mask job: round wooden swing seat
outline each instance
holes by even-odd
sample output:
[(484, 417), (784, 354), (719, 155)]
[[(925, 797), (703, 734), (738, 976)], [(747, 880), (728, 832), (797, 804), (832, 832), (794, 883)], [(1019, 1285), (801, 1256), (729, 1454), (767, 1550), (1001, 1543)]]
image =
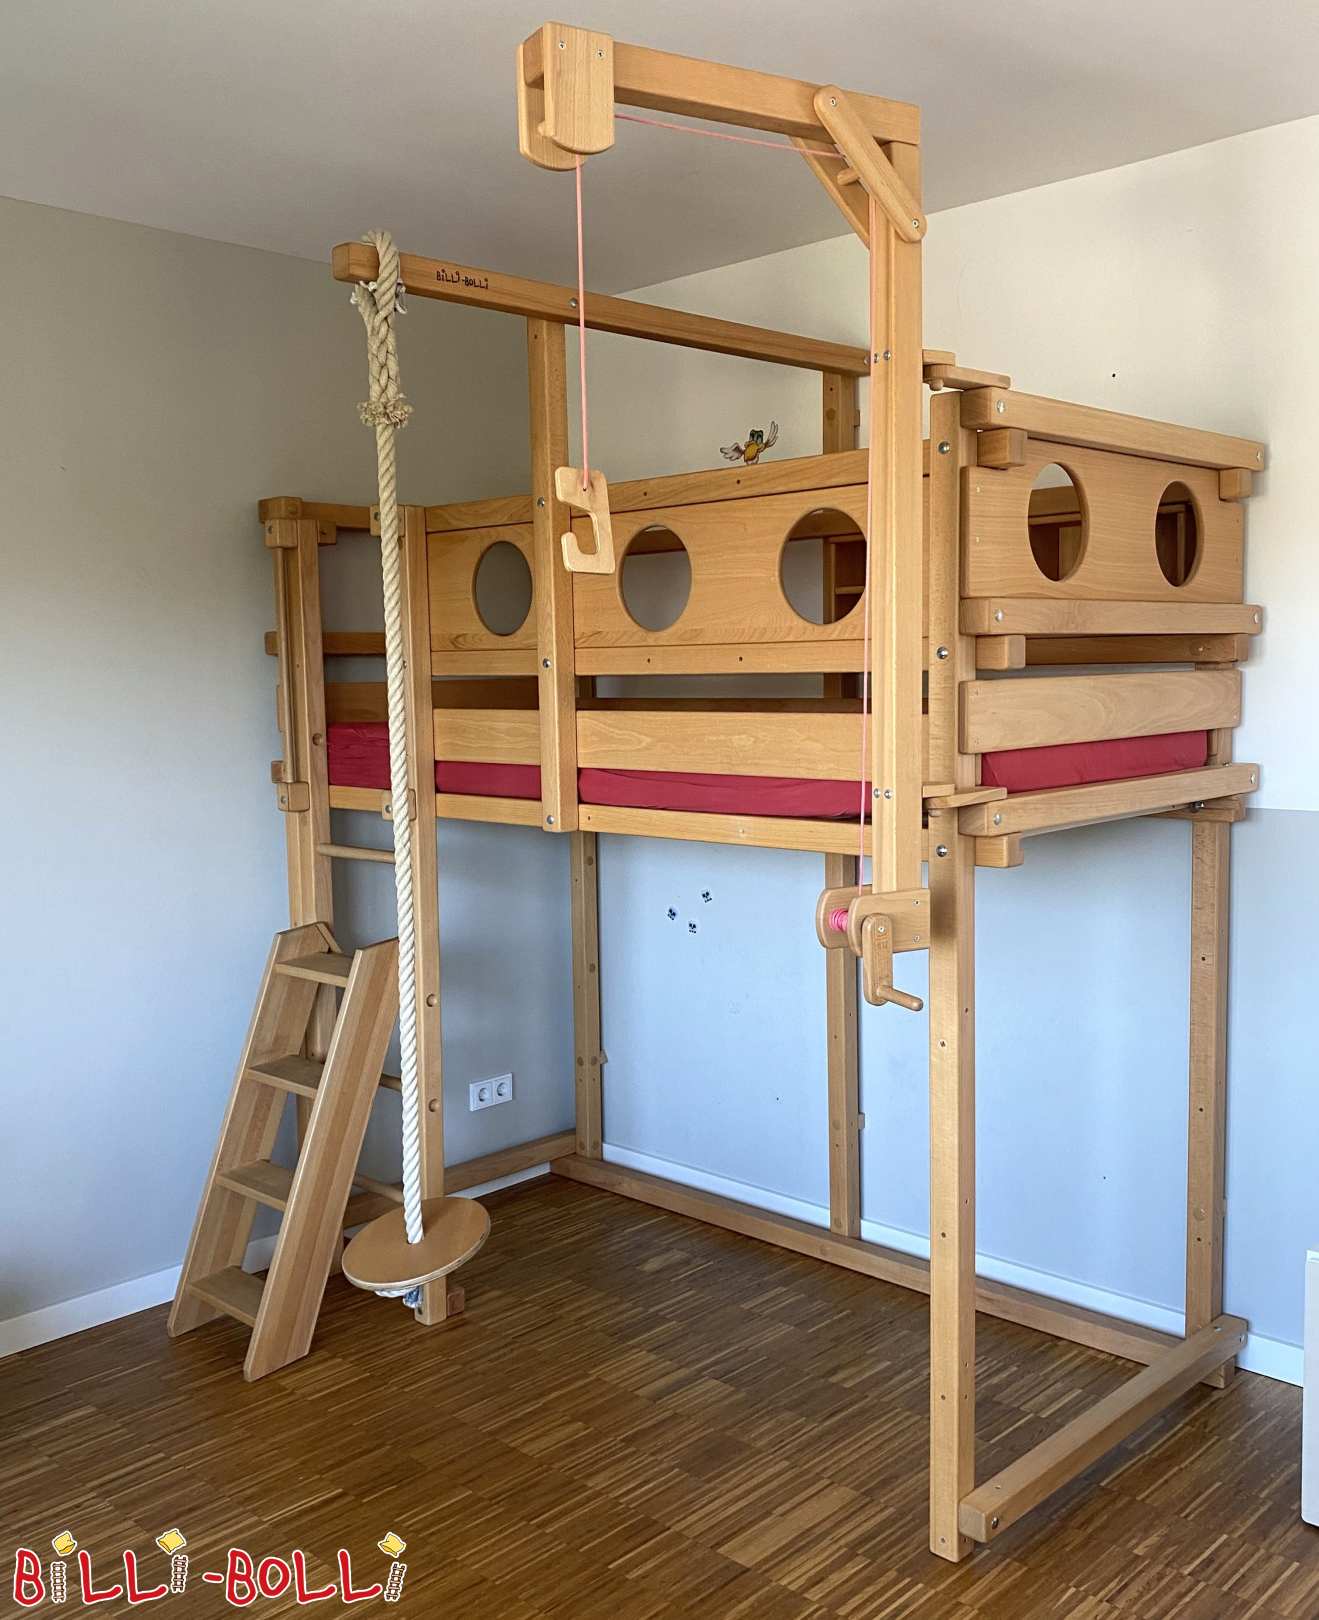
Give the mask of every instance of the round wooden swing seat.
[(462, 1265), (480, 1250), (490, 1231), (490, 1218), (484, 1206), (475, 1199), (448, 1196), (426, 1200), (422, 1206), (424, 1236), (418, 1244), (408, 1244), (401, 1206), (376, 1219), (360, 1231), (345, 1248), (342, 1259), (342, 1271), (351, 1283), (367, 1291), (412, 1289), (434, 1281)]

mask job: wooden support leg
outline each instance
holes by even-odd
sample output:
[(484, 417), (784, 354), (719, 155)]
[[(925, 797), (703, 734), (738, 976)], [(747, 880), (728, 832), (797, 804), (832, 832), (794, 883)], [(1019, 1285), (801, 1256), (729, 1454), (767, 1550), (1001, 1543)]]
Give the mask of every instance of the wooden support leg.
[(570, 834), (572, 954), (574, 1017), (576, 1152), (580, 1157), (598, 1159), (602, 1155), (603, 1125), (601, 1023), (599, 956), (597, 837), (594, 833), (578, 831)]
[[(851, 950), (825, 950), (828, 1077), (830, 1230), (843, 1236), (858, 1237), (860, 1232), (858, 1009), (857, 961)], [(834, 854), (825, 856), (825, 888), (849, 887), (858, 884), (858, 861), (853, 857)]]
[(957, 832), (957, 811), (930, 813), (930, 846), (946, 847), (948, 854), (931, 860), (930, 1035), (931, 1405), (930, 1550), (951, 1561), (963, 1557), (972, 1546), (959, 1527), (959, 1504), (975, 1485), (975, 1178), (974, 841)]
[[(1189, 1095), (1185, 1333), (1190, 1338), (1223, 1312), (1223, 1243), (1225, 1208), (1226, 1062), (1231, 824), (1216, 822), (1192, 825)], [(1235, 1361), (1227, 1361), (1208, 1381), (1223, 1388), (1235, 1371)]]

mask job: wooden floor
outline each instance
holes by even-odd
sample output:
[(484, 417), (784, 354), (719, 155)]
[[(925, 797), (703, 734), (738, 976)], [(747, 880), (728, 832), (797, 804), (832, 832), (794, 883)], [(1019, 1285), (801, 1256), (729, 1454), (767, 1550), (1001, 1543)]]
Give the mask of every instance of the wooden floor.
[[(164, 1570), (153, 1538), (176, 1524), (187, 1534), (193, 1571), (219, 1567), (230, 1544), (261, 1556), (304, 1548), (313, 1576), (329, 1576), (337, 1547), (348, 1547), (359, 1575), (382, 1580), (388, 1565), (374, 1544), (390, 1529), (407, 1539), (408, 1582), (395, 1614), (469, 1620), (846, 1617), (850, 1620), (1235, 1620), (1319, 1616), (1319, 1536), (1297, 1518), (1300, 1391), (1245, 1374), (1226, 1392), (1197, 1391), (1114, 1458), (960, 1567), (934, 1560), (926, 1548), (926, 1304), (923, 1298), (577, 1185), (547, 1179), (492, 1198), (493, 1237), (464, 1274), (472, 1310), (460, 1326), (433, 1331), (335, 1279), (311, 1357), (252, 1387), (240, 1379), (245, 1330), (220, 1322), (170, 1343), (162, 1307), (0, 1363), (0, 1524), (5, 1564), (0, 1611), (7, 1614), (15, 1543), (49, 1556), (50, 1538), (67, 1528), (107, 1567), (130, 1545), (153, 1580)], [(1123, 1363), (981, 1318), (981, 1474), (1002, 1465), (1130, 1370)], [(234, 1613), (194, 1576), (179, 1614)], [(284, 1599), (258, 1601), (251, 1613), (294, 1613)]]

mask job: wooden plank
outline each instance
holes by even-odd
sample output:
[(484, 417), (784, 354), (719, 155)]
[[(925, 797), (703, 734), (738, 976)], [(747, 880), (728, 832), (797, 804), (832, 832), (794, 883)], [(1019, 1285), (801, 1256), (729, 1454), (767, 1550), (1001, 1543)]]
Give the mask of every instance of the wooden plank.
[(472, 795), (438, 793), (437, 798), (437, 813), (440, 819), (483, 822), (507, 825), (540, 826), (541, 817), (539, 801)]
[(1239, 1317), (1221, 1316), (1165, 1354), (1059, 1431), (970, 1493), (963, 1502), (960, 1519), (963, 1532), (979, 1542), (989, 1542), (1028, 1512), (1236, 1354), (1245, 1342), (1247, 1324)]
[(792, 136), (792, 142), (862, 244), (869, 248), (869, 228), (868, 195), (860, 185), (856, 184), (854, 171), (848, 171), (852, 178), (850, 183), (844, 183), (844, 175), (832, 143), (823, 143)]
[(919, 242), (925, 236), (927, 224), (917, 196), (909, 190), (893, 164), (878, 146), (847, 92), (833, 84), (820, 87), (813, 99), (817, 116), (838, 149), (846, 158), (856, 182), (860, 183), (899, 240), (905, 243)]
[(244, 1377), (251, 1382), (308, 1353), (331, 1261), (341, 1240), (342, 1220), (385, 1053), (398, 1010), (397, 940), (389, 940), (362, 949), (356, 955), (319, 1084), (244, 1365)]
[(259, 1311), (263, 1289), (263, 1277), (244, 1271), (238, 1264), (197, 1280), (191, 1286), (192, 1294), (206, 1304), (215, 1308), (211, 1314), (222, 1312), (249, 1326), (254, 1324)]
[(571, 936), (575, 1066), (575, 1152), (586, 1158), (600, 1158), (603, 1144), (603, 1107), (598, 888), (597, 835), (593, 832), (579, 830), (572, 835), (570, 843), (571, 892)]
[(582, 767), (751, 775), (779, 775), (821, 780), (856, 780), (860, 759), (860, 718), (850, 714), (766, 714), (729, 712), (583, 711), (577, 715), (578, 756)]
[[(830, 1227), (833, 1232), (854, 1238), (860, 1235), (861, 1207), (859, 1136), (861, 1127), (859, 1083), (857, 959), (849, 949), (825, 950)], [(857, 886), (859, 865), (856, 856), (828, 855), (825, 859), (825, 887), (846, 888)]]
[[(591, 1161), (573, 1155), (551, 1161), (554, 1174), (663, 1209), (919, 1293), (929, 1294), (929, 1266), (926, 1261), (858, 1238), (848, 1238), (811, 1224), (604, 1161)], [(1143, 1364), (1154, 1361), (1178, 1343), (1171, 1335), (984, 1279), (977, 1284), (976, 1311)]]
[(850, 854), (857, 846), (857, 823), (792, 818), (669, 811), (582, 804), (581, 827), (597, 832), (629, 836), (646, 836), (707, 843)]
[(329, 790), (329, 804), (331, 809), (362, 811), (383, 815), (389, 800), (389, 791), (380, 789), (343, 786), (332, 786)]
[(1027, 640), (1023, 635), (1008, 636), (989, 636), (977, 638), (975, 649), (975, 669), (1009, 670), (1025, 668), (1027, 663)]
[(863, 640), (823, 640), (814, 638), (788, 642), (767, 643), (691, 644), (651, 647), (577, 647), (576, 664), (578, 675), (789, 673), (843, 673), (860, 671), (865, 664)]
[(308, 517), (318, 524), (321, 543), (327, 543), (327, 533), (340, 529), (370, 534), (372, 530), (372, 506), (346, 503), (322, 502), (294, 497), (263, 498), (258, 504), (258, 515), (262, 523), (278, 519)]
[(964, 808), (960, 814), (961, 832), (972, 836), (1027, 835), (1099, 821), (1143, 815), (1200, 800), (1255, 791), (1259, 784), (1259, 768), (1248, 764), (1233, 764), (1125, 780), (1012, 794), (1000, 801)]
[(988, 597), (962, 600), (960, 621), (964, 632), (977, 635), (1077, 636), (1208, 635), (1254, 635), (1262, 631), (1263, 610), (1255, 604), (1121, 601)]
[[(706, 61), (616, 41), (614, 45), (614, 94), (616, 103), (815, 140), (825, 136), (812, 103), (818, 87), (805, 81)], [(920, 112), (916, 106), (873, 95), (847, 93), (869, 135), (875, 140), (917, 143), (920, 138)], [(542, 35), (539, 30), (525, 41), (522, 59), (523, 80), (531, 86), (543, 84)]]
[(989, 429), (978, 435), (976, 446), (976, 464), (981, 467), (1003, 469), (1023, 465), (1026, 460), (1028, 439), (1023, 429)]
[(974, 429), (1022, 428), (1032, 437), (1204, 467), (1258, 470), (1264, 465), (1264, 447), (1259, 442), (999, 388), (986, 388), (970, 392), (963, 424)]
[(549, 1135), (502, 1149), (446, 1167), (446, 1190), (451, 1193), (460, 1193), (530, 1168), (545, 1165), (574, 1151), (575, 1133), (568, 1131)]
[(861, 469), (860, 482), (864, 477), (864, 454), (855, 450), (860, 418), (857, 380), (855, 376), (837, 372), (824, 372), (821, 379), (822, 399), (821, 457), (798, 459), (814, 461), (818, 466), (826, 456), (849, 455)]
[[(322, 656), (326, 658), (333, 657), (384, 657), (384, 632), (372, 631), (338, 631), (322, 630)], [(278, 656), (278, 631), (266, 631), (264, 640), (265, 650), (268, 655)]]
[(1022, 663), (1010, 665), (982, 664), (978, 667), (1032, 667), (1118, 663), (1236, 663), (1248, 659), (1252, 638), (1246, 635), (1181, 635), (1060, 637), (983, 637), (977, 644), (977, 659), (981, 649), (1020, 643)]
[[(590, 154), (607, 151), (614, 143), (613, 39), (609, 35), (549, 21), (539, 30), (540, 88), (543, 101), (543, 119), (540, 134), (552, 145), (575, 153)], [(525, 44), (519, 54), (519, 67), (526, 85), (525, 61), (528, 50)]]
[(961, 390), (995, 387), (1007, 389), (1011, 387), (1011, 379), (1008, 375), (959, 366), (955, 364), (934, 364), (926, 366), (924, 375), (927, 385), (934, 390), (947, 388)]
[(1240, 721), (1241, 679), (1238, 669), (1225, 669), (1031, 678), (964, 682), (961, 694), (961, 747), (968, 753), (1170, 733), (1192, 729), (1236, 726)]
[[(866, 371), (865, 351), (848, 346), (589, 292), (586, 301), (586, 325), (592, 329), (811, 370), (836, 370), (861, 375)], [(552, 326), (578, 323), (576, 287), (555, 285), (413, 254), (400, 255), (400, 272), (406, 291), (420, 296), (500, 311)], [(351, 242), (334, 247), (331, 267), (337, 280), (354, 283), (373, 280), (378, 270), (378, 255), (370, 244)]]
[[(530, 654), (533, 667), (537, 648), (537, 624), (534, 608), (534, 583), (538, 576), (533, 523), (448, 532), (428, 537), (428, 573), (433, 652), (464, 655), (455, 667), (472, 670), (471, 656), (478, 653), (494, 654), (494, 671), (523, 672), (528, 664), (510, 657), (516, 653)], [(478, 577), (485, 554), (497, 546), (519, 553), (525, 566), (527, 612), (520, 623), (506, 631), (492, 629), (484, 620), (477, 594)]]
[[(1188, 1335), (1202, 1330), (1223, 1313), (1223, 1295), (1227, 1078), (1227, 1038), (1230, 929), (1231, 824), (1209, 821), (1191, 827), (1191, 885), (1188, 1148), (1185, 1322)], [(1235, 1362), (1228, 1360), (1216, 1372), (1215, 1380), (1221, 1388), (1232, 1375)], [(1224, 770), (1239, 771), (1252, 768), (1228, 765)]]
[[(542, 764), (541, 753), (543, 734), (537, 711), (513, 709), (433, 709), (434, 758), (451, 762), (488, 762), (516, 764)], [(542, 792), (544, 788), (545, 769), (542, 765)]]
[(430, 506), (426, 508), (427, 534), (441, 534), (457, 531), (468, 531), (490, 527), (505, 527), (532, 523), (534, 514), (534, 504), (531, 494), (525, 493)]
[[(1242, 507), (1217, 498), (1217, 473), (1200, 467), (1077, 447), (1062, 451), (1055, 443), (1029, 438), (1020, 464), (998, 469), (971, 467), (963, 475), (963, 594), (971, 599), (995, 596), (1089, 600), (1239, 603), (1243, 594), (1244, 523)], [(1194, 564), (1181, 584), (1168, 577), (1162, 568), (1156, 538), (1160, 513), (1167, 522), (1186, 521), (1188, 495), (1195, 536)], [(1060, 555), (1067, 565), (1062, 577), (1046, 571), (1032, 545), (1044, 538), (1043, 523), (1055, 537), (1064, 523), (1072, 535)], [(1069, 485), (1035, 487), (1048, 468), (1061, 464), (1072, 481)], [(1187, 492), (1166, 498), (1173, 484)]]
[[(570, 514), (555, 492), (555, 471), (568, 463), (564, 332), (562, 325), (543, 319), (527, 320), (532, 495), (534, 500), (534, 600), (539, 688), (539, 738), (536, 757), (541, 766), (541, 822), (546, 829), (561, 832), (578, 827), (576, 733), (575, 729), (574, 602), (573, 578), (563, 566), (560, 538), (569, 528)], [(438, 758), (454, 758), (437, 747)]]

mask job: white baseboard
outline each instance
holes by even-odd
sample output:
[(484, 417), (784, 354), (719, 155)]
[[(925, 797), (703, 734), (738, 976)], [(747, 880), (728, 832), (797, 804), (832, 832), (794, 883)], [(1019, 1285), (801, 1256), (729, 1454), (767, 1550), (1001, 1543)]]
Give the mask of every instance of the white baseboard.
[[(977, 1274), (983, 1277), (1179, 1336), (1184, 1327), (1184, 1314), (1171, 1308), (977, 1252)], [(606, 1143), (603, 1148), (604, 1160), (820, 1227), (828, 1227), (828, 1211), (825, 1207), (673, 1161)], [(1241, 1368), (1296, 1386), (1303, 1382), (1303, 1348), (1251, 1333), (1238, 1361)], [(860, 1234), (867, 1240), (904, 1253), (929, 1259), (928, 1237), (863, 1218)]]
[[(177, 1288), (181, 1267), (175, 1266), (0, 1322), (0, 1359), (171, 1301)], [(546, 1163), (468, 1189), (459, 1196), (476, 1198), (549, 1172)], [(249, 1244), (244, 1263), (247, 1270), (262, 1270), (270, 1264), (276, 1239), (273, 1234)]]

